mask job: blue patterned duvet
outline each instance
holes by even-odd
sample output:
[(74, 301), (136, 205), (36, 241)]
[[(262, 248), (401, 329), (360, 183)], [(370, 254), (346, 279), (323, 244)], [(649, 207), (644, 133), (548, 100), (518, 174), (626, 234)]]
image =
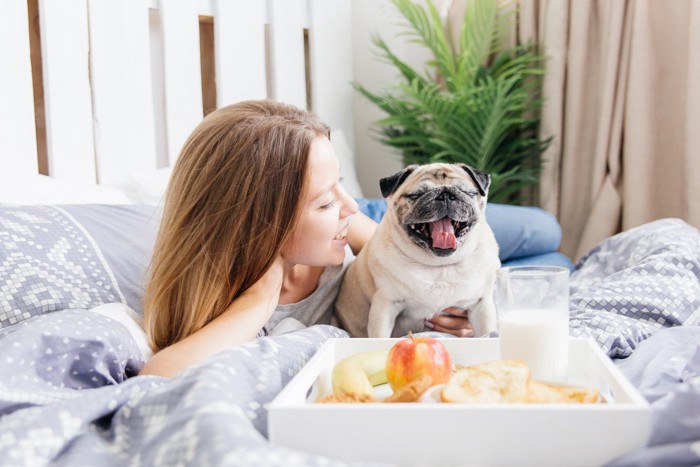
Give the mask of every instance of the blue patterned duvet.
[(571, 277), (570, 305), (572, 336), (593, 336), (611, 357), (628, 357), (639, 343), (660, 329), (675, 326), (697, 326), (700, 322), (700, 235), (697, 229), (678, 219), (666, 219), (644, 225), (608, 239), (593, 249), (579, 261)]
[[(7, 322), (0, 330), (0, 465), (281, 465), (344, 465), (338, 461), (282, 448), (267, 442), (266, 406), (329, 337), (346, 337), (346, 333), (331, 326), (316, 326), (286, 334), (261, 338), (247, 345), (228, 350), (171, 380), (136, 375), (147, 357), (139, 337), (128, 325), (99, 310), (75, 307), (27, 318), (13, 324)], [(571, 334), (593, 337), (653, 405), (653, 431), (647, 447), (616, 460), (612, 465), (700, 465), (700, 249), (700, 232), (679, 220), (664, 220), (642, 226), (606, 240), (580, 261), (571, 279)]]

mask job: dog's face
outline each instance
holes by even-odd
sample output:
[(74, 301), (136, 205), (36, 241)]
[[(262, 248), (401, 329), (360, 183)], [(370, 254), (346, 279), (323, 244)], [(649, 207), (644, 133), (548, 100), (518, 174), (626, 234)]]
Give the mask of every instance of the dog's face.
[(490, 180), (489, 175), (464, 164), (452, 164), (436, 163), (425, 165), (412, 165), (398, 173), (380, 180), (380, 186), (383, 196), (387, 198), (396, 220), (406, 238), (423, 250), (435, 256), (444, 257), (453, 255), (458, 251), (468, 237), (470, 231), (483, 216)]

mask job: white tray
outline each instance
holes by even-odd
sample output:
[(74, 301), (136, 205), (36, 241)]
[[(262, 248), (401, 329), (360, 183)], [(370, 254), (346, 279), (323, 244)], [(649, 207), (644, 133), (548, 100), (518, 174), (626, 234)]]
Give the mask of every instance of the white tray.
[[(361, 352), (389, 348), (400, 339), (330, 339), (270, 404), (268, 418), (269, 438), (275, 444), (348, 461), (375, 461), (406, 465), (486, 465), (587, 466), (600, 465), (620, 455), (644, 446), (650, 431), (650, 408), (645, 400), (591, 339), (572, 338), (570, 342), (569, 383), (597, 387), (609, 402), (601, 404), (487, 404), (482, 405), (427, 403), (320, 404), (312, 401), (331, 392), (331, 374), (334, 364), (346, 356)], [(443, 339), (455, 364), (469, 365), (499, 358), (498, 339)]]

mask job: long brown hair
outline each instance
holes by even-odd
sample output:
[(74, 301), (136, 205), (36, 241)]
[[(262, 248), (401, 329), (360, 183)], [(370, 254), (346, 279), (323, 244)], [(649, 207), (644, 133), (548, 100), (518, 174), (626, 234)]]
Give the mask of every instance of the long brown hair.
[(330, 135), (329, 128), (312, 114), (295, 107), (270, 101), (246, 101), (216, 110), (207, 116), (188, 138), (174, 167), (166, 194), (161, 222), (150, 266), (150, 275), (145, 294), (144, 311), (145, 325), (151, 347), (156, 351), (175, 343), (200, 329), (223, 312), (241, 294), (258, 280), (271, 266), (299, 218), (301, 194), (305, 188), (308, 156), (312, 142), (318, 137)]

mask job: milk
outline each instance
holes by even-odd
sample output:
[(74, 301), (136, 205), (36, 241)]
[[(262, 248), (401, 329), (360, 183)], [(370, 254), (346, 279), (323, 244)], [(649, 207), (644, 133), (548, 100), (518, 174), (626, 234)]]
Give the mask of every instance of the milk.
[(564, 312), (544, 309), (525, 309), (506, 312), (499, 319), (500, 348), (502, 359), (525, 359), (534, 379), (546, 381), (565, 381), (567, 372), (569, 347), (568, 322), (568, 313)]

